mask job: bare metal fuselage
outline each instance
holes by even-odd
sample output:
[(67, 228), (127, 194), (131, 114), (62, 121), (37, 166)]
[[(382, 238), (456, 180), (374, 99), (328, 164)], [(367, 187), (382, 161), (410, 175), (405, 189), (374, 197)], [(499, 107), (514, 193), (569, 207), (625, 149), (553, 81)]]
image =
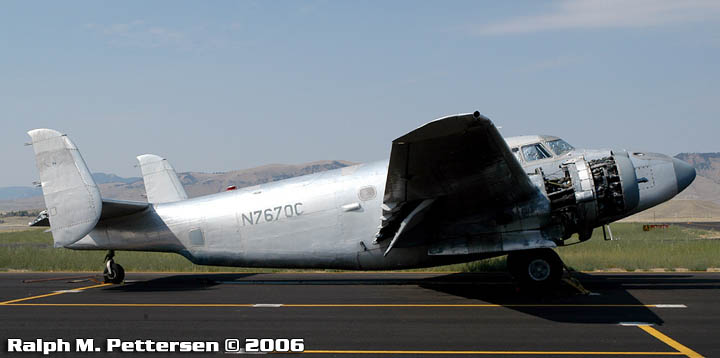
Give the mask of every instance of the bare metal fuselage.
[(74, 249), (106, 249), (177, 252), (197, 264), (260, 267), (312, 267), (358, 269), (386, 269), (434, 264), (424, 248), (400, 249), (397, 254), (383, 257), (380, 245), (372, 244), (381, 213), (382, 196), (387, 172), (387, 161), (364, 164), (171, 203), (157, 204), (145, 211), (126, 217), (101, 221), (87, 237), (68, 247)]
[[(388, 161), (365, 164), (169, 203), (154, 204), (136, 214), (101, 220), (86, 237), (66, 247), (72, 249), (150, 251), (179, 253), (196, 264), (225, 266), (353, 269), (376, 270), (423, 267), (462, 262), (501, 255), (513, 250), (555, 246), (554, 241), (560, 235), (561, 227), (551, 221), (550, 202), (544, 193), (542, 175), (530, 175), (534, 185), (538, 187), (538, 195), (525, 202), (516, 204), (499, 216), (506, 216), (500, 223), (497, 214), (487, 208), (503, 207), (504, 203), (477, 203), (481, 215), (454, 215), (455, 207), (469, 208), (476, 203), (462, 193), (438, 200), (425, 219), (408, 233), (408, 238), (385, 256), (390, 240), (377, 241), (388, 169)], [(622, 152), (633, 172), (645, 165), (652, 165), (656, 174), (653, 187), (644, 186), (635, 209), (622, 215), (626, 216), (667, 200), (679, 192), (672, 159), (667, 157), (636, 158)], [(611, 156), (611, 151), (578, 151), (569, 155), (524, 165), (527, 173), (539, 167), (546, 173), (558, 170), (562, 163), (578, 158)], [(624, 190), (639, 190), (632, 172), (631, 185), (627, 184)]]

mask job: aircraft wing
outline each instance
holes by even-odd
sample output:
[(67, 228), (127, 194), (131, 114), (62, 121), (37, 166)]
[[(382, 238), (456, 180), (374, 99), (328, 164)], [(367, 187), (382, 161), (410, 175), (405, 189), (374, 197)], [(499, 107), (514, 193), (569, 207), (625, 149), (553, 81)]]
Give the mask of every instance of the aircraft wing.
[(428, 123), (398, 138), (393, 141), (383, 202), (383, 216), (379, 231), (376, 236), (378, 240), (394, 238), (387, 250), (386, 255), (405, 229), (406, 231), (422, 219), (423, 214), (435, 199), (452, 194), (466, 193), (482, 203), (510, 204), (524, 200), (535, 194), (537, 190), (524, 170), (509, 149), (505, 141), (491, 121), (477, 112), (444, 117)]

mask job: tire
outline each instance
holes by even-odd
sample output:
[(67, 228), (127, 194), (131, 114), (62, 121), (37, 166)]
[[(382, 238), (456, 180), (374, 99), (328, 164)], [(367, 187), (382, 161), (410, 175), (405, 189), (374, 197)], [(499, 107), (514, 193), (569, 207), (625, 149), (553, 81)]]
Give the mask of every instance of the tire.
[(120, 265), (113, 262), (110, 264), (112, 271), (112, 276), (108, 271), (107, 265), (103, 271), (104, 283), (108, 283), (119, 284), (123, 282), (125, 274), (124, 268)]
[(563, 265), (562, 261), (555, 251), (551, 249), (534, 249), (532, 250), (514, 252), (508, 255), (508, 269), (515, 279), (522, 285), (537, 288), (547, 288), (555, 286), (560, 282), (563, 270)]

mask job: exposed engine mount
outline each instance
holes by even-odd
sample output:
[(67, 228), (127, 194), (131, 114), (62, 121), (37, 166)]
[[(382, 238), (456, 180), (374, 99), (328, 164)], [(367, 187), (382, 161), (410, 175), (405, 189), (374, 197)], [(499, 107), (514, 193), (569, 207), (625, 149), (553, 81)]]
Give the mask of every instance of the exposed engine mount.
[(586, 161), (583, 157), (561, 164), (563, 177), (545, 178), (545, 188), (551, 203), (551, 216), (553, 221), (562, 225), (564, 229), (562, 239), (566, 240), (574, 233), (578, 233), (580, 240), (584, 241), (590, 238), (593, 228), (607, 223), (614, 217), (621, 215), (626, 208), (622, 179), (614, 156)]

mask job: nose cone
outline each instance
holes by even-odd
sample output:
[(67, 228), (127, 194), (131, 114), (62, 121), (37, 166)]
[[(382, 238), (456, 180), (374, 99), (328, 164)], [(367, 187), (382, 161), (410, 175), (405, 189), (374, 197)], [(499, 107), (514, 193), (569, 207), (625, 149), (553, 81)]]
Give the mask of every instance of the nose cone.
[(689, 164), (676, 158), (673, 158), (673, 163), (675, 174), (677, 179), (678, 193), (682, 191), (692, 183), (696, 176), (696, 172), (694, 168)]

